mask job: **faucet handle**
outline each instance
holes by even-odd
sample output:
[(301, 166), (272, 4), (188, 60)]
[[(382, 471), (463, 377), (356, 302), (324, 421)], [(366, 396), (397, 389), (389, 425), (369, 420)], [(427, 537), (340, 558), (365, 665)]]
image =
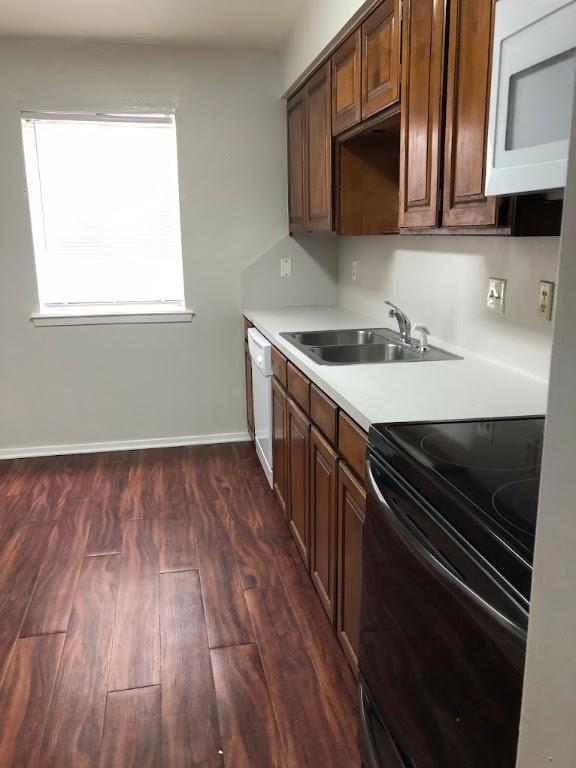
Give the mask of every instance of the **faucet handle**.
[(428, 348), (428, 336), (431, 332), (427, 327), (421, 324), (414, 325), (414, 331), (420, 333), (420, 338), (419, 351), (426, 351)]

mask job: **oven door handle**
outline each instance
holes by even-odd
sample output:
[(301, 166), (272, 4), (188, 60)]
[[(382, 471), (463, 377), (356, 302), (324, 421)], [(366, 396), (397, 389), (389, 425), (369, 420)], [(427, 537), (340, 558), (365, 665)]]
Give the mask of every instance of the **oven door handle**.
[(423, 545), (403, 522), (383, 496), (375, 480), (369, 464), (367, 470), (367, 481), (381, 508), (388, 522), (405, 544), (418, 559), (434, 569), (443, 580), (448, 582), (467, 598), (476, 604), (487, 613), (503, 628), (525, 642), (527, 634), (525, 629), (503, 614), (480, 596), (444, 565), (431, 548)]

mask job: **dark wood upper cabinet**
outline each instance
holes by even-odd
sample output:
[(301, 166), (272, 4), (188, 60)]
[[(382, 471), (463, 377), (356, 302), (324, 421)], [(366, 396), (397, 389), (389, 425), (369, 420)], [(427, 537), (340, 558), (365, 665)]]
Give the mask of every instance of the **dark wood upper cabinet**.
[(288, 455), (287, 446), (287, 397), (285, 391), (275, 377), (272, 380), (272, 407), (273, 441), (272, 445), (273, 455), (273, 487), (275, 495), (285, 518), (288, 516), (287, 495), (287, 463)]
[(360, 612), (362, 581), (362, 558), (366, 497), (364, 488), (344, 463), (340, 461), (338, 473), (338, 550), (337, 565), (338, 577), (337, 600), (337, 632), (340, 642), (353, 670), (357, 672), (359, 641)]
[(445, 22), (445, 0), (405, 0), (403, 14), (402, 116), (401, 121), (400, 187), (400, 204), (399, 219), (400, 227), (437, 227), (439, 222), (442, 127), (442, 109), (444, 66)]
[(301, 556), (308, 569), (310, 564), (310, 431), (311, 424), (309, 420), (289, 397), (287, 405), (288, 485), (288, 519), (291, 532)]
[(316, 428), (312, 426), (311, 437), (310, 474), (311, 499), (310, 506), (311, 528), (311, 576), (325, 610), (331, 622), (335, 620), (336, 584), (337, 529), (337, 491), (338, 481), (337, 477), (338, 455)]
[(332, 179), (332, 149), (330, 63), (328, 62), (306, 83), (306, 148), (307, 170), (306, 174), (307, 232), (331, 232), (333, 228)]
[(332, 133), (336, 135), (358, 123), (361, 119), (361, 30), (358, 29), (343, 43), (332, 57), (331, 65), (332, 73)]
[(474, 225), (497, 226), (499, 198), (486, 198), (484, 194), (486, 173), (487, 129), (490, 93), (493, 30), (495, 0), (451, 0), (447, 81), (443, 216), (441, 221), (445, 227)]
[(303, 88), (289, 100), (287, 107), (288, 170), (289, 225), (290, 232), (302, 232), (306, 230), (306, 95)]
[(400, 51), (401, 47), (400, 34), (400, 0), (384, 0), (361, 26), (362, 70), (361, 113), (363, 119), (371, 116), (397, 102), (400, 97)]

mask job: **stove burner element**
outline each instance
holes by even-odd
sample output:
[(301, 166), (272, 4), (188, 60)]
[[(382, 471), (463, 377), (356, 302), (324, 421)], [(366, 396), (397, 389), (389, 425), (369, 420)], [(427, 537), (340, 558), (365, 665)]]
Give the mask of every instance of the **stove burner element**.
[(461, 433), (458, 427), (467, 425), (453, 424), (449, 432), (439, 431), (426, 435), (420, 443), (422, 449), (435, 460), (456, 466), (480, 470), (487, 470), (501, 472), (515, 470), (523, 470), (539, 467), (541, 462), (541, 450), (540, 446), (522, 438), (511, 437), (487, 436), (478, 431), (471, 435), (469, 429)]
[(539, 488), (539, 478), (528, 478), (528, 479), (513, 481), (502, 486), (493, 494), (492, 505), (497, 514), (504, 519), (507, 524), (532, 535), (534, 534), (535, 521), (537, 515)]

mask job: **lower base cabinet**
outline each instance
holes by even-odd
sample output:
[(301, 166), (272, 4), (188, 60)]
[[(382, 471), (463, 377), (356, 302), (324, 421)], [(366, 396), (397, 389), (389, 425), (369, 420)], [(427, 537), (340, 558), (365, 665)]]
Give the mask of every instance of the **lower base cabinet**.
[(337, 533), (338, 455), (316, 428), (311, 427), (310, 472), (311, 564), (311, 576), (321, 601), (331, 622), (334, 623), (336, 611), (336, 557)]
[[(275, 372), (272, 382), (273, 461), (273, 479), (274, 493), (285, 516), (294, 541), (313, 582), (319, 597), (353, 671), (357, 674), (362, 572), (362, 554), (366, 496), (362, 481), (359, 477), (364, 467), (367, 435), (323, 394), (324, 408), (312, 398), (311, 413), (314, 423), (284, 387)], [(304, 375), (298, 372), (304, 382)]]
[(307, 568), (310, 567), (310, 448), (311, 422), (289, 397), (287, 403), (287, 436), (288, 458), (288, 518), (289, 526), (296, 544)]
[(288, 458), (287, 441), (287, 396), (285, 391), (274, 377), (272, 383), (272, 421), (273, 441), (272, 445), (273, 461), (273, 486), (274, 492), (284, 517), (288, 518), (287, 489), (287, 462)]
[(338, 470), (338, 533), (337, 568), (338, 576), (337, 599), (337, 621), (336, 628), (339, 640), (353, 669), (357, 671), (358, 659), (361, 593), (362, 583), (362, 555), (366, 500), (366, 491), (344, 462), (340, 462)]

